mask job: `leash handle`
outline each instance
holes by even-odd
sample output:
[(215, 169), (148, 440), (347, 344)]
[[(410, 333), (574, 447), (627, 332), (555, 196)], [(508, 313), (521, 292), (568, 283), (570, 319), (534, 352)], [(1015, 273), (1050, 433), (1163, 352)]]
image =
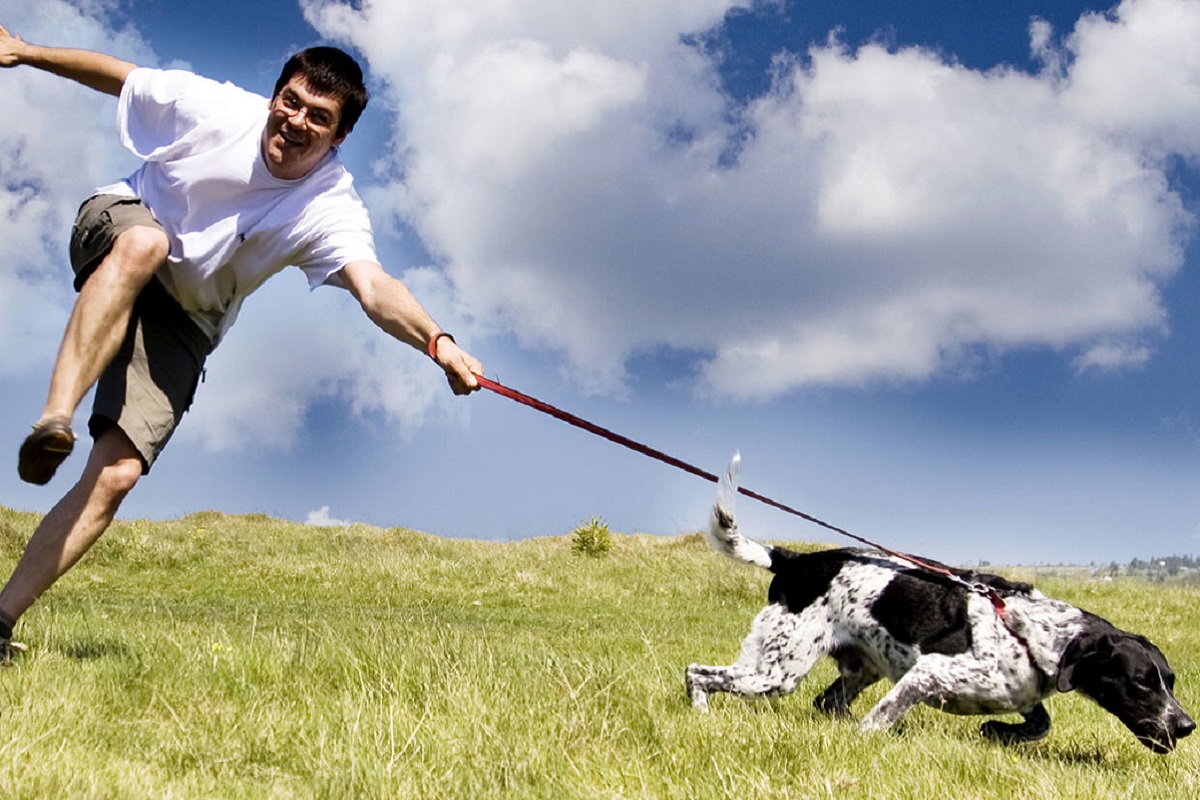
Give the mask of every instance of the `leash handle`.
[[(686, 462), (605, 428), (481, 375), (476, 374), (476, 379), (482, 387), (574, 426), (713, 483), (720, 482), (717, 476)], [(891, 556), (901, 559), (921, 569), (944, 577), (963, 586), (969, 591), (988, 597), (999, 614), (1004, 615), (1004, 601), (992, 587), (968, 581), (948, 568), (927, 562), (910, 555), (885, 547), (820, 519), (741, 486), (736, 489), (741, 494)]]

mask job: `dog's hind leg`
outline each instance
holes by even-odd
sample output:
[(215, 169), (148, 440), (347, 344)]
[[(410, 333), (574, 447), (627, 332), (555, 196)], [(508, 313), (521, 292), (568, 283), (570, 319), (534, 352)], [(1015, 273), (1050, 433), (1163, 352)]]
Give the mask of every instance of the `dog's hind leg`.
[(1051, 725), (1051, 720), (1043, 704), (1039, 703), (1030, 711), (1022, 714), (1024, 718), (1021, 723), (1007, 723), (996, 720), (990, 720), (982, 724), (980, 731), (983, 737), (1005, 744), (1037, 741), (1048, 735)]
[(695, 708), (706, 712), (709, 693), (726, 692), (747, 697), (786, 693), (790, 693), (828, 649), (828, 626), (805, 618), (811, 609), (800, 615), (793, 614), (781, 605), (769, 605), (756, 617), (737, 662), (729, 666), (690, 665), (685, 672), (686, 688)]
[(850, 706), (863, 690), (877, 682), (882, 677), (863, 657), (860, 651), (853, 648), (842, 648), (832, 654), (837, 661), (840, 675), (825, 691), (814, 700), (814, 707), (823, 713), (841, 716), (849, 714)]

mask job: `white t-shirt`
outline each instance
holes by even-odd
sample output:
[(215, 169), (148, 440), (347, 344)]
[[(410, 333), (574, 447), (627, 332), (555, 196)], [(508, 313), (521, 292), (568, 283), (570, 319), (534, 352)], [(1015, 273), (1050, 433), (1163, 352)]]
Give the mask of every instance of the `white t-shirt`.
[(268, 98), (184, 71), (137, 68), (128, 75), (119, 98), (117, 122), (122, 144), (146, 162), (123, 182), (99, 188), (96, 192), (139, 197), (165, 227), (171, 246), (166, 266), (157, 272), (161, 282), (215, 344), (233, 322), (243, 300), (273, 274), (292, 264), (306, 272), (310, 288), (341, 281), (335, 274), (348, 263), (359, 260), (377, 261), (369, 215), (353, 187), (352, 178), (333, 151), (305, 178), (284, 181), (271, 175), (261, 153), (261, 138), (268, 115)]

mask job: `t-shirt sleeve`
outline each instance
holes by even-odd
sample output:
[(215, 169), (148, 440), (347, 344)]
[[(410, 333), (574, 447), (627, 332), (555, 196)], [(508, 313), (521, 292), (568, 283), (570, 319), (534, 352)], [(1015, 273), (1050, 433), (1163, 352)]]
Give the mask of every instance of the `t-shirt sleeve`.
[(168, 70), (140, 67), (129, 72), (119, 97), (117, 115), (118, 134), (123, 145), (137, 156), (150, 161), (167, 159), (182, 148), (195, 148), (198, 143), (194, 139), (207, 127), (201, 126), (207, 117), (249, 102), (266, 103), (263, 99), (228, 83), (220, 83), (184, 70)]
[(339, 272), (345, 265), (357, 261), (378, 261), (369, 214), (347, 177), (336, 189), (326, 193), (312, 202), (306, 211), (309, 245), (300, 259), (295, 264), (305, 272), (310, 290), (326, 284), (341, 286)]

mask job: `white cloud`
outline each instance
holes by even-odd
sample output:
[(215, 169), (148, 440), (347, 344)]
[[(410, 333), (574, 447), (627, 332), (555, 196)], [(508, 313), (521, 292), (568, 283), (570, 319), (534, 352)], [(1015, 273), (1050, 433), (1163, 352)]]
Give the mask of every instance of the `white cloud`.
[(1200, 53), (1195, 45), (1200, 27), (1200, 4), (1186, 0), (1127, 0), (1119, 6), (1113, 19), (1097, 13), (1083, 17), (1065, 44), (1073, 59), (1069, 73), (1070, 86), (1064, 97), (1064, 105), (1080, 117), (1157, 154), (1173, 152), (1193, 158), (1200, 157), (1200, 59)]
[(323, 527), (349, 527), (351, 523), (346, 521), (335, 519), (330, 517), (330, 507), (327, 505), (315, 510), (309, 511), (304, 524)]
[(1023, 347), (1058, 348), (1082, 366), (1144, 363), (1166, 326), (1159, 288), (1179, 269), (1194, 223), (1167, 183), (1166, 157), (1197, 155), (1200, 107), (1200, 7), (1185, 0), (1127, 0), (1109, 16), (1089, 15), (1062, 41), (1043, 23), (1031, 21), (1031, 49), (1045, 66), (1039, 74), (968, 70), (934, 52), (866, 46), (852, 52), (833, 39), (778, 64), (776, 87), (731, 123), (711, 63), (680, 40), (719, 23), (733, 2), (647, 4), (633, 0), (499, 4), (484, 0), (377, 2), (356, 8), (344, 3), (307, 2), (309, 17), (325, 34), (349, 40), (368, 56), (374, 76), (384, 78), (401, 133), (391, 202), (445, 264), (460, 299), (482, 321), (508, 329), (527, 347), (556, 350), (579, 381), (595, 390), (620, 391), (630, 356), (665, 346), (698, 353), (701, 384), (722, 394), (760, 398), (811, 385), (856, 385), (882, 379), (918, 380), (959, 367), (965, 357)]
[(1143, 366), (1150, 359), (1152, 354), (1149, 348), (1132, 343), (1119, 342), (1114, 344), (1102, 343), (1095, 346), (1074, 360), (1074, 365), (1078, 371), (1109, 371)]

